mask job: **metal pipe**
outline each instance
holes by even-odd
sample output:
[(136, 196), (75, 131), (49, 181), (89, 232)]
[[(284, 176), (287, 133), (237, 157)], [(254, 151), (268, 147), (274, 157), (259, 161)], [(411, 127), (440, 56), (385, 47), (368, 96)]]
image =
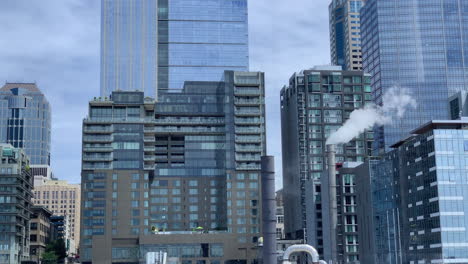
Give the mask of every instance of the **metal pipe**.
[(312, 258), (313, 263), (320, 263), (318, 251), (315, 248), (311, 246), (306, 244), (301, 244), (303, 245), (293, 245), (287, 248), (283, 256), (283, 264), (291, 264), (290, 260), (289, 262), (290, 257), (293, 253), (304, 252), (308, 253)]
[(335, 145), (327, 145), (328, 163), (328, 174), (329, 194), (329, 198), (330, 228), (329, 232), (330, 236), (330, 240), (331, 262), (332, 264), (338, 263), (337, 255), (337, 246), (338, 248), (337, 241), (337, 213), (336, 176), (336, 154)]
[(263, 246), (262, 255), (264, 264), (277, 263), (276, 240), (276, 210), (275, 187), (275, 181), (274, 158), (273, 156), (261, 156), (261, 183), (262, 205), (262, 218)]

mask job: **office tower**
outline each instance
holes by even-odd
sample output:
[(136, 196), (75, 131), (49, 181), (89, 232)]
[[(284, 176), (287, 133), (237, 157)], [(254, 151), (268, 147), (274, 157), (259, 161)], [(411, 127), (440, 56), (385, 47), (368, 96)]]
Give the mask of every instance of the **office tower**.
[[(328, 176), (330, 168), (324, 171), (321, 180), (321, 204), (320, 208), (314, 199), (306, 199), (307, 227), (306, 237), (308, 242), (313, 245), (314, 241), (320, 240), (323, 244), (323, 259), (329, 263), (347, 263), (360, 263), (359, 248), (359, 238), (357, 233), (360, 228), (359, 222), (357, 220), (356, 205), (357, 207), (355, 190), (357, 174), (353, 170), (363, 162), (345, 162), (335, 164), (333, 172), (336, 178), (336, 183), (335, 187), (336, 193), (336, 204), (337, 226), (336, 231), (330, 233), (331, 227), (331, 209), (332, 205), (330, 197), (330, 187)], [(306, 184), (306, 193), (314, 193), (315, 184), (313, 179), (309, 179)], [(317, 225), (317, 215), (321, 215), (321, 225)], [(331, 236), (334, 234), (337, 235), (333, 241)], [(337, 252), (336, 256), (333, 256), (332, 250)]]
[(112, 91), (125, 90), (137, 90), (144, 91), (146, 96), (157, 97), (157, 90), (182, 89), (185, 81), (221, 81), (225, 70), (248, 71), (248, 47), (247, 0), (232, 1), (228, 0), (203, 1), (165, 0), (158, 1), (154, 0), (127, 1), (123, 0), (101, 0), (102, 13), (101, 18), (101, 97), (108, 97)]
[(68, 248), (69, 253), (76, 253), (78, 248), (80, 233), (80, 217), (81, 195), (81, 188), (80, 184), (71, 184), (66, 181), (56, 180), (47, 180), (39, 186), (34, 186), (34, 194), (33, 203), (38, 206), (42, 206), (51, 211), (54, 216), (64, 216), (66, 221), (65, 231), (68, 233), (63, 237)]
[(31, 209), (32, 210), (30, 224), (30, 260), (38, 263), (42, 258), (42, 254), (45, 252), (47, 244), (51, 241), (51, 222), (50, 218), (53, 213), (42, 206), (32, 206)]
[[(316, 236), (316, 240), (306, 242), (318, 248), (320, 254), (323, 254), (323, 245), (322, 236), (319, 232), (322, 228), (320, 192), (320, 180), (322, 172), (326, 167), (326, 160), (325, 145), (326, 139), (346, 121), (352, 111), (369, 103), (371, 99), (370, 88), (370, 76), (360, 71), (342, 71), (340, 66), (321, 66), (293, 74), (289, 81), (289, 86), (284, 87), (281, 91), (281, 120), (282, 134), (284, 211), (285, 215), (285, 230), (287, 239), (303, 239), (305, 230), (307, 226), (306, 205), (306, 199), (313, 199), (316, 209), (315, 215), (310, 216), (316, 227), (317, 234), (308, 234)], [(346, 144), (337, 146), (336, 160), (340, 163), (347, 161), (362, 161), (369, 155), (372, 138), (372, 132), (367, 132)], [(313, 179), (313, 193), (306, 193), (305, 184), (308, 179)]]
[(35, 83), (6, 83), (0, 90), (0, 138), (1, 142), (12, 144), (16, 148), (23, 148), (30, 159), (31, 165), (50, 165), (51, 122), (51, 111), (50, 106), (45, 96), (39, 89)]
[(167, 253), (169, 261), (225, 263), (250, 263), (257, 258), (257, 241), (260, 235), (260, 198), (259, 193), (260, 171), (260, 157), (266, 153), (265, 130), (264, 83), (263, 73), (226, 71), (222, 82), (186, 82), (183, 90), (160, 94), (159, 103), (138, 91), (114, 91), (109, 99), (98, 98), (89, 102), (89, 115), (83, 122), (82, 204), (80, 256), (83, 263), (93, 263), (118, 259), (128, 262), (144, 261), (147, 254), (154, 252)]
[(417, 103), (417, 108), (413, 111), (407, 111), (402, 118), (394, 118), (395, 122), (381, 127), (376, 134), (376, 150), (389, 150), (391, 145), (408, 136), (410, 131), (431, 120), (449, 119), (449, 110), (445, 102), (448, 97), (461, 90), (468, 90), (466, 72), (468, 65), (468, 50), (464, 33), (468, 28), (467, 18), (468, 10), (466, 1), (450, 1), (436, 0), (432, 1), (416, 0), (412, 1), (398, 0), (389, 1), (381, 0), (368, 0), (361, 10), (361, 24), (363, 67), (364, 71), (372, 75), (372, 85), (374, 98), (378, 104), (385, 104), (382, 100), (383, 95), (391, 86), (396, 86), (409, 89)]
[(31, 200), (32, 195), (31, 191), (33, 182), (30, 174), (29, 159), (22, 149), (15, 148), (11, 145), (2, 143), (0, 146), (0, 156), (1, 160), (0, 169), (0, 228), (0, 263), (15, 264), (20, 263), (29, 259), (30, 233), (30, 222)]
[(373, 214), (368, 218), (360, 216), (360, 218), (371, 220), (365, 224), (369, 227), (361, 230), (375, 230), (368, 242), (369, 236), (360, 236), (362, 243), (375, 245), (374, 253), (370, 252), (376, 259), (369, 258), (366, 263), (465, 263), (468, 258), (467, 229), (466, 201), (467, 197), (466, 177), (467, 173), (466, 154), (468, 150), (468, 122), (465, 118), (460, 120), (437, 120), (429, 122), (412, 131), (413, 137), (404, 139), (392, 146), (393, 150), (385, 154), (382, 160), (367, 166), (367, 172), (358, 176), (370, 183), (373, 189), (358, 189), (359, 196), (369, 197), (370, 199), (360, 199), (358, 210), (360, 215)]
[(361, 36), (360, 35), (360, 10), (366, 1), (362, 0), (332, 0), (329, 6), (329, 24), (330, 36), (331, 58), (332, 64), (342, 66), (344, 70), (362, 70)]

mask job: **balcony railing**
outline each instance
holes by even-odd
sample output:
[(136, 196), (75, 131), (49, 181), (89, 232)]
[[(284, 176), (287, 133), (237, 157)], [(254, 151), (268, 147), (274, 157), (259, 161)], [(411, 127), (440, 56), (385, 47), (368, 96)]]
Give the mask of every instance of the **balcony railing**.
[(109, 152), (113, 151), (113, 149), (110, 145), (109, 147), (85, 147), (82, 149), (86, 152)]
[(259, 110), (252, 110), (244, 109), (240, 108), (242, 109), (236, 109), (235, 111), (235, 115), (242, 116), (248, 116), (257, 115), (261, 115), (261, 111)]
[(112, 161), (113, 159), (113, 155), (108, 155), (110, 156), (85, 156), (83, 157), (83, 161)]
[(242, 136), (236, 136), (235, 139), (236, 142), (247, 142), (245, 143), (254, 142), (261, 142), (261, 138), (260, 136), (256, 137)]
[(242, 127), (236, 127), (235, 130), (236, 133), (261, 133), (262, 131), (262, 129), (260, 128)]
[(239, 88), (236, 88), (234, 92), (235, 95), (260, 95), (260, 89), (256, 88), (258, 89)]
[(84, 136), (83, 139), (83, 141), (88, 142), (111, 142), (113, 141), (113, 137), (111, 136)]

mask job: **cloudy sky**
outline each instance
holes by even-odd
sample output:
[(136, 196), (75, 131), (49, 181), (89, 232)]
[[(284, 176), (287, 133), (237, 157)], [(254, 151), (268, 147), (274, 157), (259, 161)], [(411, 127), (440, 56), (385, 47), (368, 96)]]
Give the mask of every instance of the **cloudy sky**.
[[(76, 182), (80, 182), (81, 140), (81, 129), (82, 119), (86, 116), (88, 100), (99, 94), (100, 0), (0, 0), (0, 80), (11, 82), (36, 82), (41, 90), (45, 93), (52, 106), (52, 166), (55, 174), (58, 178)], [(250, 54), (251, 71), (266, 71), (268, 153), (276, 157), (277, 171), (277, 188), (281, 187), (281, 161), (279, 92), (293, 72), (316, 65), (329, 64), (328, 15), (328, 0), (249, 0)]]

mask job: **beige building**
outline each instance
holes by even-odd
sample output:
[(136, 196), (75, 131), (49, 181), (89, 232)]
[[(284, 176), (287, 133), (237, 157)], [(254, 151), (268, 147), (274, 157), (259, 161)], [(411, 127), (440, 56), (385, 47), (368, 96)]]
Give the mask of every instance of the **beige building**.
[(33, 204), (39, 206), (43, 206), (49, 210), (55, 215), (62, 215), (66, 217), (66, 234), (69, 234), (68, 242), (70, 246), (69, 253), (76, 253), (79, 242), (80, 230), (80, 211), (81, 191), (80, 184), (70, 184), (66, 181), (58, 180), (47, 180), (42, 185), (34, 187), (34, 192)]
[(50, 228), (51, 224), (50, 217), (53, 213), (42, 206), (32, 206), (32, 211), (30, 223), (30, 256), (31, 260), (39, 263), (42, 255), (45, 251), (47, 244), (50, 240), (51, 231)]

